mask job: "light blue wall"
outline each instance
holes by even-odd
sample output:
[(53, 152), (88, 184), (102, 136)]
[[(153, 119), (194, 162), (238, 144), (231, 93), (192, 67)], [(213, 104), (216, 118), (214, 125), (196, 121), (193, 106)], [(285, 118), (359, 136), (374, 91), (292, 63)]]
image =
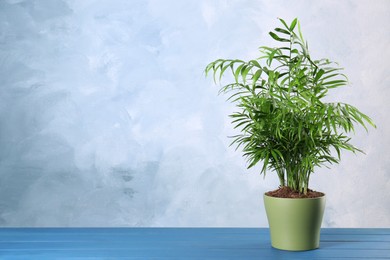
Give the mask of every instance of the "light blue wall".
[(277, 178), (270, 173), (265, 180), (257, 174), (259, 168), (248, 171), (240, 154), (228, 147), (230, 141), (226, 136), (235, 134), (227, 116), (233, 107), (217, 94), (218, 87), (214, 86), (211, 79), (204, 79), (203, 69), (208, 62), (218, 58), (253, 58), (259, 55), (256, 47), (272, 43), (267, 32), (278, 25), (277, 16), (289, 21), (298, 16), (312, 52), (316, 58), (328, 57), (344, 66), (352, 85), (336, 91), (333, 97), (355, 105), (368, 114), (377, 122), (378, 129), (369, 133), (358, 130), (352, 141), (367, 154), (344, 154), (342, 163), (329, 169), (319, 169), (312, 177), (312, 188), (327, 192), (327, 208), (323, 226), (338, 227), (390, 227), (390, 162), (388, 152), (390, 145), (389, 101), (390, 17), (390, 2), (386, 0), (302, 1), (150, 0), (115, 0), (111, 1), (68, 0), (0, 0), (0, 226), (267, 226), (261, 194), (277, 187)]

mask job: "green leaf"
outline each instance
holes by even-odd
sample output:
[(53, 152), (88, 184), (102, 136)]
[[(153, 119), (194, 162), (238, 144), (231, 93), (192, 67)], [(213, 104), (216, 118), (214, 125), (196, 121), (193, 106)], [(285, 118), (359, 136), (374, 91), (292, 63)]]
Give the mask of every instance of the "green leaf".
[(259, 156), (255, 156), (252, 160), (249, 166), (248, 165), (248, 169), (256, 165), (261, 159), (261, 157)]
[(338, 76), (343, 76), (343, 75), (339, 73), (334, 73), (336, 74), (331, 74), (324, 77), (322, 77), (323, 82), (324, 81), (330, 78), (332, 78)]
[(235, 80), (238, 84), (239, 81), (238, 80), (239, 74), (240, 76), (241, 71), (245, 64), (240, 64), (242, 65), (239, 65), (236, 69), (234, 74)]
[(376, 126), (370, 117), (369, 117), (363, 113), (360, 112), (360, 116), (368, 123), (373, 127), (376, 128)]
[(230, 65), (231, 64), (226, 65), (220, 70), (220, 74), (219, 81), (221, 81), (223, 75), (227, 68), (231, 66)]
[[(261, 172), (262, 173), (266, 174), (265, 173), (268, 165), (269, 159), (269, 153), (267, 153), (264, 160), (263, 166)], [(258, 159), (256, 163), (259, 161)]]
[(272, 50), (272, 52), (268, 54), (268, 58), (267, 63), (268, 66), (271, 66), (272, 61), (275, 55), (278, 51), (279, 50), (276, 49)]
[(296, 17), (292, 22), (289, 28), (290, 31), (293, 31), (297, 23), (298, 19)]
[(244, 65), (241, 70), (241, 74), (244, 85), (246, 82), (246, 78), (248, 74), (252, 67), (253, 66), (245, 65)]
[(284, 161), (284, 158), (281, 152), (277, 149), (273, 149), (272, 151), (277, 154), (282, 161)]
[(304, 40), (301, 29), (300, 23), (301, 22), (297, 21), (298, 27), (299, 39), (300, 37), (301, 42), (304, 42)]
[(274, 30), (281, 33), (289, 35), (291, 34), (289, 31), (281, 28), (275, 28)]
[(320, 69), (315, 76), (314, 81), (315, 82), (317, 82), (325, 72), (323, 69)]
[(290, 42), (289, 40), (284, 38), (280, 38), (279, 36), (272, 32), (269, 32), (269, 35), (274, 39), (281, 42)]
[(329, 89), (338, 88), (336, 87), (344, 86), (347, 84), (345, 83), (341, 83), (337, 84), (334, 84), (326, 87)]
[(333, 81), (323, 82), (322, 85), (329, 85), (342, 83), (346, 83), (346, 80), (335, 80)]
[(281, 22), (286, 28), (287, 29), (289, 30), (289, 28), (287, 24), (282, 18), (278, 18)]
[(262, 74), (262, 70), (260, 69), (258, 69), (253, 76), (252, 81), (252, 85), (255, 86), (257, 81), (261, 75)]
[(263, 68), (262, 67), (258, 61), (256, 60), (251, 60), (248, 62), (259, 68)]
[(275, 161), (278, 162), (279, 162), (278, 156), (276, 152), (273, 150), (271, 150), (271, 154)]
[(333, 72), (335, 71), (339, 71), (342, 69), (340, 68), (326, 68), (324, 74), (328, 74)]

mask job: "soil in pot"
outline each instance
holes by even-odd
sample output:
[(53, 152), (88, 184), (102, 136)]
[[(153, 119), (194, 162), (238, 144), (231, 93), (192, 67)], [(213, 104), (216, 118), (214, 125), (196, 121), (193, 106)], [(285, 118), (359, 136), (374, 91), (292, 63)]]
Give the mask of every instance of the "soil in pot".
[(321, 197), (325, 195), (324, 193), (308, 189), (308, 191), (306, 195), (293, 190), (289, 187), (285, 186), (282, 186), (275, 190), (264, 193), (268, 196), (280, 198), (314, 198)]

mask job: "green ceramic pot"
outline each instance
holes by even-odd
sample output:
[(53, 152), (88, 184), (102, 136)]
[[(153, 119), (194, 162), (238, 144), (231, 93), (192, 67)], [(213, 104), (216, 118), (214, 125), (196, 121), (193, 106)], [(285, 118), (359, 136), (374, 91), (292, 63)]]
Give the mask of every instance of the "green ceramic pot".
[(317, 198), (277, 198), (264, 195), (264, 202), (270, 229), (271, 243), (274, 248), (285, 250), (296, 251), (311, 250), (319, 247), (321, 223), (325, 206), (325, 195)]

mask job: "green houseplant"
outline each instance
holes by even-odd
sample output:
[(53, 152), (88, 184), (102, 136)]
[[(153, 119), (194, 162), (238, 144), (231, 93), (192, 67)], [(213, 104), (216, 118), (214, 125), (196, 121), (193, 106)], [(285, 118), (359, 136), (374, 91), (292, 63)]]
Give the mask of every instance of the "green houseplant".
[[(312, 59), (308, 50), (308, 45), (302, 35), (299, 21), (295, 18), (289, 25), (281, 18), (281, 26), (268, 34), (278, 43), (279, 47), (260, 47), (261, 57), (247, 61), (236, 59), (219, 59), (207, 65), (204, 73), (214, 75), (214, 81), (221, 81), (223, 75), (229, 73), (232, 77), (232, 82), (221, 87), (220, 93), (227, 93), (231, 102), (235, 103), (238, 110), (230, 115), (234, 127), (241, 130), (240, 134), (233, 136), (233, 144), (241, 148), (250, 168), (261, 162), (262, 164), (261, 173), (265, 175), (269, 171), (276, 173), (280, 182), (279, 190), (266, 193), (264, 197), (267, 214), (270, 225), (272, 245), (277, 248), (291, 250), (304, 250), (318, 248), (319, 232), (325, 200), (325, 194), (309, 190), (309, 180), (316, 167), (339, 162), (341, 150), (355, 151), (363, 152), (351, 144), (347, 133), (353, 131), (356, 124), (363, 126), (367, 130), (368, 125), (375, 126), (371, 119), (353, 106), (345, 103), (323, 101), (329, 90), (346, 85), (348, 81), (341, 68), (335, 63), (327, 59)], [(291, 211), (296, 207), (307, 217), (312, 210), (316, 219), (309, 225), (306, 217), (298, 216), (306, 221), (301, 226), (292, 221), (293, 217)], [(290, 238), (283, 232), (281, 240), (276, 237), (280, 233), (292, 226), (298, 227)], [(300, 237), (295, 232), (304, 233), (305, 227), (310, 234), (301, 239), (309, 241), (296, 244), (292, 241)], [(312, 209), (297, 205), (289, 206), (284, 203), (301, 203), (304, 199), (310, 204), (316, 201)], [(272, 221), (285, 213), (289, 220), (282, 219), (280, 223), (276, 223), (277, 231), (273, 232)], [(268, 205), (279, 202), (278, 210), (271, 212)], [(280, 197), (287, 197), (283, 201)]]

